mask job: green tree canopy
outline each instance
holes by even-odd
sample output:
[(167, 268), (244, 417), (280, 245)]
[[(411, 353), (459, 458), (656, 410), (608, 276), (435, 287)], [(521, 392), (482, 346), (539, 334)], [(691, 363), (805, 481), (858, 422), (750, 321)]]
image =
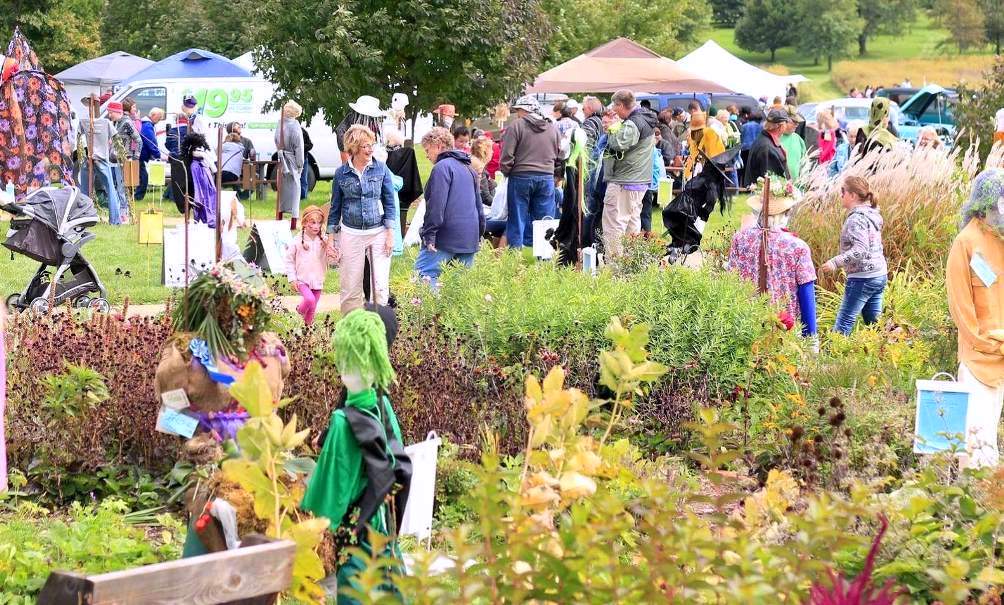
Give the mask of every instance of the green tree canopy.
[(3, 51), (16, 26), (20, 26), (38, 56), (43, 68), (50, 73), (55, 73), (73, 65), (101, 54), (99, 28), (102, 0), (0, 0), (0, 29), (3, 33)]
[(735, 27), (742, 15), (745, 4), (745, 0), (710, 0), (710, 4), (712, 9), (712, 20), (716, 26), (725, 27)]
[(101, 28), (104, 47), (108, 52), (120, 50), (157, 60), (189, 48), (201, 48), (232, 58), (251, 50), (252, 44), (249, 35), (249, 27), (243, 0), (202, 0), (184, 5), (183, 9), (177, 5), (159, 0), (106, 0)]
[(1000, 55), (1002, 38), (1004, 38), (1004, 2), (1001, 0), (978, 0), (977, 4), (980, 8), (985, 18), (986, 39), (995, 45), (995, 54)]
[(858, 15), (862, 20), (861, 27), (857, 37), (860, 56), (867, 54), (867, 40), (878, 34), (894, 34), (900, 31), (906, 26), (912, 24), (916, 19), (917, 0), (858, 0)]
[(538, 72), (548, 36), (547, 21), (537, 0), (419, 0), (406, 2), (383, 0), (292, 0), (280, 3), (257, 3), (249, 8), (255, 42), (261, 45), (254, 53), (257, 68), (279, 88), (278, 97), (297, 99), (309, 116), (322, 109), (328, 122), (335, 123), (348, 111), (347, 103), (364, 94), (376, 95), (386, 103), (392, 92), (403, 92), (411, 96), (411, 111), (427, 110), (442, 102), (452, 102), (461, 113), (471, 114), (517, 95)]
[(545, 6), (554, 29), (548, 49), (547, 66), (559, 64), (618, 37), (626, 37), (665, 56), (676, 57), (703, 41), (703, 34), (709, 23), (710, 17), (706, 2), (695, 0), (612, 0), (608, 3), (585, 0), (569, 0), (571, 1), (550, 3)]
[(776, 50), (790, 46), (796, 41), (795, 9), (791, 3), (784, 0), (749, 0), (746, 4), (743, 14), (735, 29), (735, 40), (739, 47), (754, 52), (770, 52), (770, 61), (774, 62), (776, 58)]
[(796, 45), (799, 51), (816, 59), (826, 57), (828, 70), (832, 70), (832, 58), (846, 55), (849, 47), (862, 26), (862, 21), (856, 14), (856, 0), (799, 0), (797, 5), (799, 14)]
[(983, 13), (975, 0), (939, 0), (935, 6), (935, 14), (940, 24), (950, 32), (950, 36), (943, 40), (939, 46), (956, 45), (960, 53), (972, 48), (976, 48), (985, 44), (986, 25)]

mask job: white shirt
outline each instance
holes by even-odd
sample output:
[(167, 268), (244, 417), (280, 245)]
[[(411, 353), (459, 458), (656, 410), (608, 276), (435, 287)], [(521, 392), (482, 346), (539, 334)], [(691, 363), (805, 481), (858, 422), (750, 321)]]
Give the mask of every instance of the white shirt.
[(996, 112), (995, 121), (996, 132), (1004, 132), (1004, 107)]

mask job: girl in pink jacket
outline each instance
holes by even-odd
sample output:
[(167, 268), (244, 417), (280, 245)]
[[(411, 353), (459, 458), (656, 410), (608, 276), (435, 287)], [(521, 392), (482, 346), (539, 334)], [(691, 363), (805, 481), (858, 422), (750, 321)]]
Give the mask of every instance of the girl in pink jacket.
[(297, 309), (307, 325), (312, 324), (324, 283), (328, 262), (332, 257), (332, 249), (323, 228), (326, 222), (326, 215), (317, 205), (310, 205), (301, 212), (302, 229), (299, 240), (288, 246), (286, 253), (286, 267), (288, 279), (301, 294), (302, 300)]

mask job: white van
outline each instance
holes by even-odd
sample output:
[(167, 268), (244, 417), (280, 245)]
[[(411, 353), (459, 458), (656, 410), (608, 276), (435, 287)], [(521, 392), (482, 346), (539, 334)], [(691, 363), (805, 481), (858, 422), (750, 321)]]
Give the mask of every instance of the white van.
[[(260, 78), (229, 77), (225, 78), (187, 78), (131, 81), (115, 92), (111, 99), (120, 101), (129, 96), (135, 100), (142, 116), (146, 116), (153, 107), (161, 107), (167, 112), (166, 119), (157, 125), (158, 140), (163, 146), (167, 124), (173, 124), (181, 110), (183, 98), (193, 94), (199, 102), (199, 113), (208, 120), (210, 131), (207, 136), (210, 146), (215, 149), (218, 139), (216, 129), (225, 128), (228, 123), (236, 121), (243, 125), (243, 134), (253, 142), (259, 160), (273, 158), (275, 152), (274, 135), (280, 116), (280, 111), (267, 111), (263, 108), (272, 96), (274, 88), (270, 82)], [(336, 136), (332, 128), (325, 124), (322, 113), (318, 113), (306, 128), (313, 146), (307, 154), (307, 160), (312, 169), (308, 174), (308, 186), (312, 190), (317, 179), (331, 179), (341, 162)]]

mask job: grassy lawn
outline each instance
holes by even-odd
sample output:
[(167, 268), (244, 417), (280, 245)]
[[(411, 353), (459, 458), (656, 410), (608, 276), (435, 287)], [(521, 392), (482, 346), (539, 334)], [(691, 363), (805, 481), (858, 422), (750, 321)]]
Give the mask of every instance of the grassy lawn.
[[(111, 303), (120, 304), (127, 299), (133, 304), (163, 303), (171, 296), (171, 290), (161, 285), (162, 249), (161, 245), (142, 245), (138, 243), (138, 225), (112, 226), (102, 223), (92, 229), (97, 238), (83, 249), (84, 254), (94, 267), (108, 290)], [(4, 297), (11, 293), (20, 292), (32, 277), (38, 266), (36, 262), (20, 255), (8, 256), (0, 266), (0, 294)], [(245, 206), (251, 219), (274, 219), (275, 197), (271, 193), (266, 200), (253, 200)], [(411, 271), (414, 261), (415, 249), (406, 249), (404, 256), (395, 257), (392, 263), (393, 278), (405, 278)], [(327, 205), (330, 198), (330, 181), (321, 181), (306, 201), (311, 204)], [(325, 285), (325, 292), (333, 293), (338, 291), (337, 270), (330, 270)], [(161, 202), (154, 205), (160, 208), (166, 217), (181, 218), (172, 202)], [(419, 147), (418, 160), (424, 183), (427, 179), (431, 164)], [(657, 209), (653, 216), (653, 229), (659, 234), (662, 230), (661, 215)], [(716, 213), (709, 226), (713, 228), (727, 220)], [(284, 285), (285, 279), (274, 280), (286, 294), (293, 294), (292, 290)], [(659, 199), (664, 203), (670, 199), (665, 183)], [(152, 195), (148, 195), (148, 200), (138, 203), (135, 210), (140, 211), (146, 208)], [(238, 240), (242, 245), (246, 241), (249, 230), (244, 230)], [(7, 221), (0, 221), (0, 233), (6, 233)], [(524, 250), (527, 261), (532, 262), (530, 251)]]
[[(846, 95), (849, 86), (863, 87), (869, 83), (875, 86), (893, 86), (908, 75), (916, 87), (926, 82), (936, 82), (947, 86), (955, 84), (959, 78), (973, 78), (990, 62), (992, 48), (988, 46), (985, 53), (960, 57), (951, 47), (939, 47), (939, 43), (948, 36), (948, 32), (939, 27), (921, 10), (916, 22), (900, 34), (876, 36), (868, 41), (868, 55), (858, 57), (856, 42), (850, 48), (851, 54), (840, 60), (835, 60), (833, 73), (827, 71), (825, 57), (815, 66), (812, 57), (806, 57), (792, 48), (778, 49), (774, 66), (770, 66), (770, 53), (750, 53), (735, 45), (733, 29), (718, 28), (711, 31), (710, 38), (740, 58), (762, 67), (786, 68), (791, 73), (802, 74), (812, 81), (802, 89), (803, 100), (823, 100)], [(951, 74), (959, 74), (950, 83)]]

